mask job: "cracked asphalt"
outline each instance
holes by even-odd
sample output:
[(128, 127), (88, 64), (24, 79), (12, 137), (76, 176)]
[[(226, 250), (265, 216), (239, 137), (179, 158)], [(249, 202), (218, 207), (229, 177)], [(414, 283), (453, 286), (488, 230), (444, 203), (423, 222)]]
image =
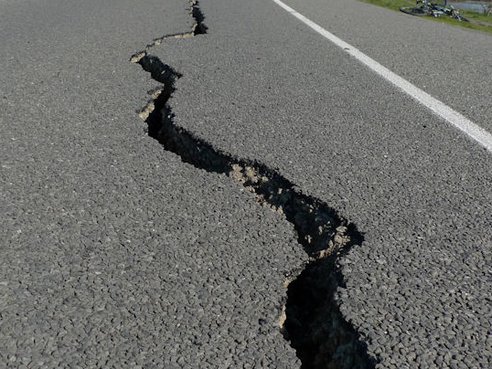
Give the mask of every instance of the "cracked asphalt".
[[(7, 0), (0, 3), (0, 64), (0, 207), (3, 225), (0, 229), (0, 368), (197, 368), (290, 368), (302, 365), (279, 331), (278, 322), (286, 296), (285, 275), (307, 260), (291, 225), (278, 215), (258, 205), (253, 196), (225, 176), (208, 173), (188, 165), (147, 136), (137, 112), (151, 98), (145, 93), (158, 85), (139, 66), (128, 62), (131, 55), (162, 35), (189, 31), (193, 22), (182, 0), (115, 1)], [(337, 293), (343, 315), (360, 333), (370, 355), (378, 359), (377, 368), (490, 368), (492, 364), (491, 292), (492, 262), (492, 156), (269, 1), (200, 1), (209, 34), (184, 40), (167, 40), (150, 52), (183, 74), (170, 101), (175, 123), (229, 154), (261, 162), (277, 170), (307, 194), (319, 198), (357, 226), (366, 240), (341, 260), (346, 286)], [(491, 121), (490, 86), (479, 76), (490, 75), (490, 36), (423, 21), (353, 1), (292, 1), (288, 4), (488, 129)], [(423, 76), (418, 67), (420, 59), (431, 61)], [(344, 19), (356, 19), (350, 27)]]
[(0, 84), (2, 88), (0, 136), (1, 178), (0, 206), (2, 216), (0, 260), (0, 368), (146, 368), (289, 367), (298, 363), (294, 352), (280, 334), (278, 323), (286, 296), (284, 277), (306, 259), (304, 251), (298, 247), (292, 227), (275, 214), (257, 205), (253, 196), (224, 176), (212, 175), (182, 163), (176, 155), (167, 152), (144, 132), (145, 126), (136, 113), (147, 101), (146, 91), (156, 86), (143, 70), (129, 61), (131, 54), (162, 34), (186, 31), (192, 24), (184, 2), (146, 2), (144, 7), (135, 1), (103, 2), (28, 1), (1, 5), (2, 42)]
[[(358, 330), (369, 345), (369, 353), (380, 360), (380, 368), (487, 368), (491, 366), (491, 238), (492, 162), (489, 153), (388, 84), (270, 2), (204, 2), (200, 3), (210, 25), (216, 26), (202, 39), (194, 38), (187, 43), (178, 41), (153, 53), (183, 73), (170, 104), (178, 124), (224, 151), (260, 161), (280, 172), (304, 191), (328, 203), (365, 233), (365, 242), (342, 260), (347, 289), (340, 289), (339, 296), (342, 311)], [(490, 103), (483, 94), (490, 86), (481, 86), (471, 78), (466, 86), (476, 86), (476, 93), (466, 98), (483, 101), (486, 107), (480, 111), (477, 122), (487, 128)], [(489, 36), (449, 28), (449, 34), (471, 39), (467, 46), (483, 41), (474, 58), (482, 61)], [(376, 19), (370, 24), (396, 23), (405, 30), (407, 18), (378, 8), (371, 9)], [(441, 32), (436, 24), (428, 22), (412, 35), (416, 39), (432, 31)], [(417, 52), (426, 60), (428, 51), (421, 50), (421, 41), (407, 45), (408, 53)], [(447, 89), (451, 104), (456, 95), (467, 94), (459, 88)], [(316, 3), (294, 4), (300, 12), (315, 7)], [(380, 45), (386, 45), (400, 33), (378, 38)], [(368, 5), (349, 2), (354, 9)], [(327, 26), (333, 25), (327, 14)]]

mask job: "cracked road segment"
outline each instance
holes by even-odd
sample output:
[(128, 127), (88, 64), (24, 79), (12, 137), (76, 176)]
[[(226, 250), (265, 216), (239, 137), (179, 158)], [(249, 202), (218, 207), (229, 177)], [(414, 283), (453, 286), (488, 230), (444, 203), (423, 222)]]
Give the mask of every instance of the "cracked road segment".
[[(183, 164), (179, 157), (166, 151), (146, 134), (134, 109), (142, 103), (143, 92), (154, 87), (139, 67), (127, 62), (130, 53), (158, 34), (173, 34), (192, 27), (186, 2), (147, 2), (136, 7), (134, 1), (121, 1), (116, 4), (92, 1), (67, 3), (61, 2), (20, 2), (0, 11), (3, 38), (1, 83), (2, 87), (0, 203), (2, 214), (0, 272), (0, 368), (45, 368), (90, 367), (98, 368), (279, 367), (301, 366), (294, 351), (283, 337), (278, 324), (286, 297), (285, 276), (308, 258), (299, 247), (292, 227), (266, 208), (258, 206), (254, 196), (241, 190), (227, 178)], [(17, 34), (20, 15), (25, 21), (23, 32)]]
[[(491, 264), (491, 160), (486, 154), (332, 46), (324, 42), (269, 1), (209, 0), (85, 1), (26, 1), (0, 3), (0, 31), (6, 35), (1, 48), (0, 153), (0, 207), (2, 211), (0, 270), (0, 368), (96, 367), (101, 368), (487, 368), (491, 367), (490, 337), (490, 274), (486, 266)], [(347, 0), (347, 8), (366, 6)]]
[(151, 93), (153, 99), (140, 111), (139, 116), (147, 122), (149, 135), (159, 141), (165, 149), (179, 155), (183, 161), (208, 172), (227, 175), (256, 195), (257, 203), (267, 206), (293, 224), (298, 236), (299, 245), (314, 259), (303, 267), (304, 269), (297, 277), (294, 272), (290, 273), (295, 279), (286, 283), (289, 287), (286, 302), (279, 320), (279, 326), (284, 336), (296, 350), (303, 367), (322, 368), (327, 367), (348, 368), (373, 368), (375, 360), (367, 355), (364, 343), (359, 340), (358, 333), (342, 316), (335, 298), (337, 287), (343, 283), (343, 278), (337, 267), (337, 258), (349, 251), (350, 246), (361, 242), (363, 237), (353, 225), (338, 217), (335, 211), (320, 201), (300, 193), (293, 184), (274, 171), (256, 162), (241, 160), (216, 150), (209, 144), (195, 137), (189, 132), (174, 125), (172, 112), (167, 103), (175, 89), (175, 83), (182, 75), (156, 57), (147, 53), (150, 48), (164, 44), (167, 40), (189, 38), (206, 33), (207, 28), (203, 22), (205, 18), (196, 0), (190, 3), (190, 14), (194, 20), (191, 31), (162, 37), (148, 46), (145, 51), (134, 54), (129, 61), (137, 63), (157, 81), (163, 84)]
[[(325, 203), (355, 224), (364, 237), (363, 243), (339, 259), (344, 280), (335, 297), (343, 316), (357, 330), (377, 368), (425, 368), (430, 367), (489, 368), (492, 360), (490, 349), (491, 293), (490, 287), (491, 241), (492, 165), (489, 154), (365, 68), (273, 4), (256, 0), (249, 3), (202, 0), (200, 5), (210, 28), (207, 36), (180, 41), (172, 40), (162, 49), (154, 49), (153, 54), (184, 75), (175, 82), (175, 90), (167, 103), (174, 127), (213, 146), (216, 151), (258, 162), (273, 168), (303, 191)], [(391, 22), (391, 15), (385, 12), (377, 18), (377, 22)], [(350, 2), (351, 10), (356, 11), (360, 5)], [(478, 35), (473, 43), (484, 39)], [(432, 33), (434, 24), (425, 33)]]

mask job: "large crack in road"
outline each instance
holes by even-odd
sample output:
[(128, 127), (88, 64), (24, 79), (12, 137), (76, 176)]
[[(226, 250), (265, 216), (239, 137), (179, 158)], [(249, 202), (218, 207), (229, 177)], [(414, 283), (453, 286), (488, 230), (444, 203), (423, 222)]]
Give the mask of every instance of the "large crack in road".
[(341, 217), (323, 201), (304, 194), (292, 183), (277, 172), (258, 162), (235, 157), (216, 148), (185, 129), (175, 125), (172, 112), (168, 102), (174, 91), (176, 82), (182, 75), (157, 57), (147, 53), (151, 48), (161, 45), (165, 40), (173, 38), (189, 38), (208, 33), (204, 23), (205, 18), (196, 0), (191, 0), (189, 10), (194, 22), (190, 31), (156, 38), (143, 51), (133, 55), (129, 61), (139, 64), (155, 80), (163, 85), (149, 92), (151, 99), (139, 112), (139, 116), (147, 123), (148, 135), (160, 142), (165, 150), (175, 153), (185, 162), (210, 173), (224, 174), (254, 194), (259, 204), (271, 208), (292, 224), (297, 234), (298, 242), (310, 257), (310, 261), (288, 276), (287, 284), (287, 298), (279, 324), (284, 336), (295, 350), (301, 361), (303, 369), (320, 368), (363, 369), (374, 368), (376, 360), (368, 355), (366, 344), (362, 342), (356, 329), (344, 319), (336, 299), (336, 290), (345, 284), (337, 261), (355, 245), (362, 245), (363, 236), (354, 225)]

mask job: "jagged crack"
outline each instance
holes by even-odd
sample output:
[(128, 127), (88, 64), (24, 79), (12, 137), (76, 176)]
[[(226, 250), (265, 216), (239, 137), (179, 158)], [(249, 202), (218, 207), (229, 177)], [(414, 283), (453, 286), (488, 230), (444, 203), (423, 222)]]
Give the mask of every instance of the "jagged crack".
[(337, 287), (343, 286), (343, 277), (337, 265), (337, 258), (345, 253), (354, 245), (361, 245), (363, 238), (354, 225), (347, 222), (325, 203), (318, 199), (304, 194), (292, 183), (277, 172), (258, 162), (235, 157), (216, 148), (187, 130), (174, 124), (174, 116), (167, 102), (175, 90), (175, 83), (182, 75), (156, 57), (147, 53), (147, 49), (154, 46), (168, 38), (184, 38), (206, 33), (207, 29), (203, 22), (204, 18), (197, 1), (191, 0), (190, 13), (195, 21), (191, 32), (165, 36), (155, 40), (145, 51), (132, 56), (131, 61), (140, 64), (154, 79), (163, 85), (150, 93), (153, 99), (138, 113), (147, 124), (149, 135), (160, 142), (165, 149), (178, 155), (183, 161), (208, 172), (224, 174), (240, 184), (255, 195), (258, 202), (284, 216), (294, 227), (300, 244), (311, 259), (300, 274), (288, 285), (287, 299), (281, 324), (284, 337), (289, 341), (301, 360), (303, 369), (320, 368), (364, 369), (373, 368), (375, 362), (367, 353), (367, 349), (354, 328), (344, 318), (335, 299)]

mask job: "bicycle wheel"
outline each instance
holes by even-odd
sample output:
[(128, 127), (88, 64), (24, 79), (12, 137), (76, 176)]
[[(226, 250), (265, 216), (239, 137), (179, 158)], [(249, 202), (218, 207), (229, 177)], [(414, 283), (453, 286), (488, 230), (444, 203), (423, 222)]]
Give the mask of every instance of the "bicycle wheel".
[(428, 14), (428, 12), (421, 7), (401, 7), (400, 10), (401, 11), (407, 14), (413, 15), (416, 16), (424, 16)]

